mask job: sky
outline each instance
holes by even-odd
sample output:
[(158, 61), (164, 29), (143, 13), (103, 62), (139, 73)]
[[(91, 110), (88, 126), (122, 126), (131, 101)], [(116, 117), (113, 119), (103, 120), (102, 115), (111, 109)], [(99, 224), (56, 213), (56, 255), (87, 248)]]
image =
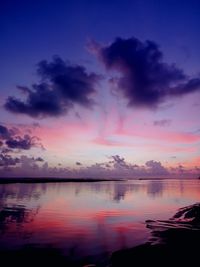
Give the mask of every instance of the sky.
[(200, 173), (200, 120), (199, 116), (200, 102), (200, 54), (199, 50), (200, 38), (199, 32), (200, 22), (199, 12), (200, 2), (193, 0), (166, 0), (162, 1), (150, 0), (99, 1), (24, 0), (0, 0), (0, 30), (1, 34), (0, 51), (0, 177), (22, 176), (33, 177), (99, 177), (103, 178), (174, 177), (197, 177)]

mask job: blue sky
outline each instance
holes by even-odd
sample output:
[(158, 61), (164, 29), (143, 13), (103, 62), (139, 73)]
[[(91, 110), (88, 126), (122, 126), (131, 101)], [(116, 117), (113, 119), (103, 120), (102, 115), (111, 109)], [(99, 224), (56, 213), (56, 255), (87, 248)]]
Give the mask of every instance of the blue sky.
[[(18, 142), (17, 148), (9, 147), (10, 151), (5, 154), (5, 150), (8, 146), (2, 136), (1, 156), (2, 164), (1, 170), (3, 175), (17, 172), (21, 175), (27, 166), (22, 164), (21, 157), (25, 156), (33, 168), (37, 165), (39, 169), (45, 164), (50, 168), (59, 168), (64, 176), (75, 170), (80, 175), (87, 172), (86, 168), (92, 168), (92, 175), (95, 175), (95, 164), (109, 164), (110, 157), (118, 155), (132, 165), (138, 165), (139, 171), (144, 174), (143, 169), (151, 168), (145, 163), (149, 161), (159, 162), (168, 171), (162, 173), (169, 176), (171, 172), (180, 173), (181, 166), (193, 173), (198, 172), (199, 164), (200, 125), (199, 116), (199, 88), (186, 95), (181, 93), (178, 97), (171, 97), (163, 101), (155, 108), (131, 106), (126, 106), (130, 101), (126, 94), (130, 88), (123, 88), (122, 95), (113, 93), (113, 89), (109, 80), (118, 77), (129, 77), (115, 61), (115, 68), (106, 69), (106, 60), (94, 46), (92, 53), (87, 44), (95, 44), (102, 49), (110, 47), (119, 36), (124, 43), (134, 37), (144, 46), (147, 39), (156, 43), (156, 50), (162, 53), (162, 62), (169, 65), (174, 64), (178, 69), (183, 71), (187, 81), (193, 78), (199, 79), (200, 62), (199, 46), (200, 42), (199, 30), (200, 22), (199, 12), (200, 5), (199, 1), (101, 1), (70, 1), (24, 0), (14, 1), (1, 1), (0, 8), (0, 29), (1, 33), (0, 52), (1, 61), (0, 94), (1, 113), (0, 118), (1, 125), (9, 131), (16, 127), (18, 132), (8, 136)], [(38, 63), (46, 59), (50, 64), (53, 55), (58, 55), (69, 67), (82, 66), (87, 74), (85, 78), (90, 84), (90, 74), (99, 75), (100, 79), (91, 84), (94, 94), (89, 95), (96, 104), (90, 110), (77, 96), (68, 112), (58, 116), (44, 115), (33, 116), (28, 112), (14, 112), (10, 109), (5, 109), (5, 104), (9, 96), (15, 97), (26, 104), (26, 92), (19, 92), (16, 86), (26, 86), (31, 90), (32, 84), (39, 84), (41, 80), (37, 73)], [(38, 141), (30, 145), (30, 149), (23, 149), (18, 143), (24, 140), (24, 135), (37, 136)], [(8, 162), (11, 158), (20, 160), (11, 166)], [(44, 161), (34, 161), (39, 153)], [(110, 163), (112, 171), (116, 167), (115, 162)], [(136, 171), (131, 168), (132, 175), (138, 175)], [(133, 67), (133, 61), (129, 66)]]

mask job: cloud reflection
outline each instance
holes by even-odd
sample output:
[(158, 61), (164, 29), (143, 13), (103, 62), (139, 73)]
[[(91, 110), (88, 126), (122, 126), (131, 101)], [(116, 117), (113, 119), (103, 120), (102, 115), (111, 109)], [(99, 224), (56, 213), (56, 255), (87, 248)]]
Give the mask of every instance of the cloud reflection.
[(131, 247), (142, 243), (148, 238), (150, 230), (145, 227), (145, 220), (164, 219), (170, 217), (176, 209), (199, 198), (200, 186), (199, 181), (176, 181), (158, 180), (154, 181), (144, 180), (138, 180), (136, 181), (131, 181), (79, 183), (11, 184), (0, 185), (0, 229), (1, 233), (0, 244), (0, 252), (7, 248), (8, 252), (20, 247), (24, 252), (24, 248), (29, 244), (34, 245), (34, 249), (52, 247), (63, 253), (68, 260), (73, 261), (80, 261), (85, 258), (92, 260), (92, 262), (107, 258), (110, 253), (116, 250)]

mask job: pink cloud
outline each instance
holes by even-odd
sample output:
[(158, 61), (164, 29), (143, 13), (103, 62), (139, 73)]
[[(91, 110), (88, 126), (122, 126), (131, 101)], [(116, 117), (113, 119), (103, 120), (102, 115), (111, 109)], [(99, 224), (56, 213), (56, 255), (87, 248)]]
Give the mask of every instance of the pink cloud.
[(153, 139), (171, 142), (180, 143), (192, 143), (200, 141), (200, 135), (198, 134), (183, 132), (176, 132), (168, 130), (162, 131), (164, 130), (156, 129), (158, 128), (148, 126), (148, 127), (133, 125), (134, 126), (124, 129), (118, 129), (115, 133), (116, 135), (121, 136), (127, 136), (138, 137), (148, 139)]

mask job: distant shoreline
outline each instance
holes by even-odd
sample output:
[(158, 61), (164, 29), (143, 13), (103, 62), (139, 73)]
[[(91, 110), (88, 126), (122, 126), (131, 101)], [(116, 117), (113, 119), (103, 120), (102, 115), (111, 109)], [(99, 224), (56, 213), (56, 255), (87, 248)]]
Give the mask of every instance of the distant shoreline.
[(0, 179), (0, 184), (20, 183), (56, 183), (65, 182), (63, 183), (72, 182), (96, 182), (115, 181), (139, 181), (144, 180), (142, 181), (155, 180), (178, 180), (195, 180), (198, 178), (137, 178), (129, 179), (111, 178), (107, 179), (99, 178), (58, 178), (44, 177), (40, 178), (28, 177), (15, 177), (9, 178), (11, 177), (5, 178), (7, 177), (3, 177), (1, 178)]
[(122, 179), (103, 179), (93, 178), (95, 179), (89, 178), (32, 178), (26, 177), (28, 178), (22, 177), (24, 178), (20, 178), (16, 177), (18, 178), (0, 178), (0, 184), (18, 183), (52, 183), (69, 182), (95, 182), (112, 181), (122, 181)]

